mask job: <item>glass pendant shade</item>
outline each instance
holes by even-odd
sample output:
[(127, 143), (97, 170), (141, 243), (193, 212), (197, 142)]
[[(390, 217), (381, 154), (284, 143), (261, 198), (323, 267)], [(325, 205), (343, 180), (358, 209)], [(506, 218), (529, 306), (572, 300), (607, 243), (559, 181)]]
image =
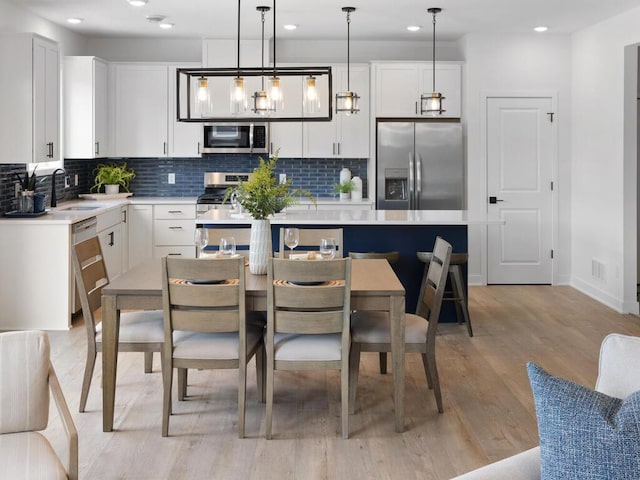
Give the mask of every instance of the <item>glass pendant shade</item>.
[(246, 93), (244, 83), (244, 79), (241, 77), (234, 77), (232, 81), (230, 95), (230, 110), (232, 114), (240, 114), (246, 111)]
[(440, 115), (446, 111), (443, 108), (443, 102), (444, 98), (441, 93), (432, 93), (430, 94), (425, 94), (421, 95), (421, 114), (426, 115), (435, 116)]
[(271, 103), (271, 107), (272, 111), (281, 111), (284, 107), (284, 100), (280, 82), (280, 77), (274, 76), (269, 79), (269, 96)]
[(195, 107), (196, 111), (200, 116), (204, 117), (212, 115), (213, 111), (213, 104), (210, 93), (207, 78), (201, 77), (198, 81), (198, 87), (196, 96)]
[(316, 79), (313, 75), (305, 78), (305, 87), (304, 92), (303, 107), (304, 113), (318, 113), (320, 109), (320, 101), (318, 91), (316, 85)]
[(349, 91), (336, 94), (336, 112), (342, 112), (346, 114), (346, 115), (357, 114), (359, 110), (358, 104), (359, 96), (354, 92)]
[(267, 115), (272, 111), (270, 99), (266, 91), (262, 90), (254, 93), (253, 98), (253, 112), (262, 115)]

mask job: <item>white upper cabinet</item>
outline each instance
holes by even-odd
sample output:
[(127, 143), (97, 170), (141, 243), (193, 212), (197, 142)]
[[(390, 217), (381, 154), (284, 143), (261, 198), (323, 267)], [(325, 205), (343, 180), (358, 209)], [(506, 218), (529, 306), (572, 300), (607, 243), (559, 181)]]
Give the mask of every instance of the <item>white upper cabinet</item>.
[[(181, 122), (177, 121), (176, 76), (176, 70), (179, 66), (169, 66), (168, 71), (168, 83), (169, 87), (168, 92), (169, 109), (168, 126), (169, 145), (168, 149), (170, 157), (195, 157), (200, 155), (201, 142), (201, 138), (203, 131), (202, 123), (196, 122)], [(182, 89), (180, 100), (181, 104), (188, 101), (186, 97), (186, 90)], [(189, 68), (199, 67), (199, 65), (180, 65), (180, 67)]]
[(5, 74), (0, 75), (0, 153), (0, 163), (31, 163), (56, 161), (60, 159), (60, 61), (58, 44), (34, 34), (7, 34), (0, 36), (0, 64)]
[[(278, 152), (280, 158), (300, 158), (302, 154), (303, 141), (302, 140), (302, 122), (270, 122), (270, 152), (272, 155)], [(281, 76), (280, 79), (283, 96), (283, 109), (272, 114), (273, 117), (281, 116), (302, 117), (302, 101), (303, 81), (300, 77)]]
[[(377, 62), (373, 64), (375, 87), (375, 117), (379, 118), (384, 117), (424, 117), (420, 112), (420, 95), (432, 93), (432, 62), (401, 63), (395, 62)], [(448, 63), (436, 62), (436, 90), (445, 97), (444, 104), (445, 113), (440, 117), (450, 117), (457, 118), (461, 116), (461, 65), (457, 63)]]
[[(333, 96), (332, 100), (333, 118), (331, 122), (305, 122), (303, 129), (303, 153), (304, 157), (319, 158), (337, 157), (342, 158), (367, 158), (369, 154), (369, 119), (370, 115), (369, 100), (370, 95), (369, 80), (369, 65), (358, 64), (350, 66), (349, 73), (350, 79), (349, 86), (352, 91), (358, 94), (360, 98), (358, 103), (360, 111), (356, 114), (335, 113), (335, 94), (347, 91), (347, 70), (346, 65), (332, 66), (333, 83), (332, 90)], [(328, 84), (319, 81), (317, 87), (322, 101), (326, 101)]]
[(64, 139), (65, 158), (80, 159), (100, 158), (109, 156), (107, 138), (107, 63), (98, 58), (89, 56), (66, 56), (64, 60)]
[(116, 157), (163, 157), (168, 155), (168, 65), (151, 64), (112, 64), (113, 72), (113, 114), (111, 123), (113, 135), (113, 146), (112, 155)]

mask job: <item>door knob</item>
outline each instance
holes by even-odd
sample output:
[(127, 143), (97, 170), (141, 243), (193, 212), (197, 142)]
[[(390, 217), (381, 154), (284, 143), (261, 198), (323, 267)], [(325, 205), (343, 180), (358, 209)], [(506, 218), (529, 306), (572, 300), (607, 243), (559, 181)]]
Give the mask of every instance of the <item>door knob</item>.
[(494, 204), (498, 202), (502, 202), (505, 200), (499, 199), (498, 200), (496, 196), (490, 196), (489, 198), (489, 202), (490, 204)]

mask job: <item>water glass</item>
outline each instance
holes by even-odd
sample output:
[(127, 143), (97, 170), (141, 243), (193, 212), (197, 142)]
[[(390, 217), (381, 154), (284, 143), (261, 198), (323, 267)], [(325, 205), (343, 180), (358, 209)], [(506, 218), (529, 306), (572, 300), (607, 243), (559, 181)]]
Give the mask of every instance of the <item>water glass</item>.
[(203, 256), (204, 249), (208, 244), (208, 230), (205, 228), (196, 228), (195, 231), (194, 241), (198, 251), (198, 257)]
[(219, 252), (220, 256), (227, 258), (234, 256), (236, 253), (236, 245), (235, 238), (231, 236), (227, 237), (221, 237), (219, 247)]
[(319, 249), (322, 259), (333, 259), (336, 253), (336, 249), (335, 240), (332, 238), (322, 238)]

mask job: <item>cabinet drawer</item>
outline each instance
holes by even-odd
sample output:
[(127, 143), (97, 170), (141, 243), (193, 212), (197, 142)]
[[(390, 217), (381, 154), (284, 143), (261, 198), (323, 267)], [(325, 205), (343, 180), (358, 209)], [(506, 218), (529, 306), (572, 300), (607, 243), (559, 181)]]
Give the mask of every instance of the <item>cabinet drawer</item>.
[(123, 217), (122, 212), (120, 207), (118, 207), (101, 214), (97, 216), (97, 220), (96, 231), (101, 232), (107, 228), (111, 227), (122, 222)]
[(154, 205), (154, 219), (196, 219), (196, 206), (194, 205), (180, 204), (182, 205)]
[(167, 256), (177, 257), (182, 258), (196, 258), (196, 251), (195, 246), (159, 246), (154, 248), (154, 258), (161, 258)]
[(170, 245), (194, 245), (195, 224), (194, 220), (156, 220), (154, 223), (154, 242), (155, 246)]

